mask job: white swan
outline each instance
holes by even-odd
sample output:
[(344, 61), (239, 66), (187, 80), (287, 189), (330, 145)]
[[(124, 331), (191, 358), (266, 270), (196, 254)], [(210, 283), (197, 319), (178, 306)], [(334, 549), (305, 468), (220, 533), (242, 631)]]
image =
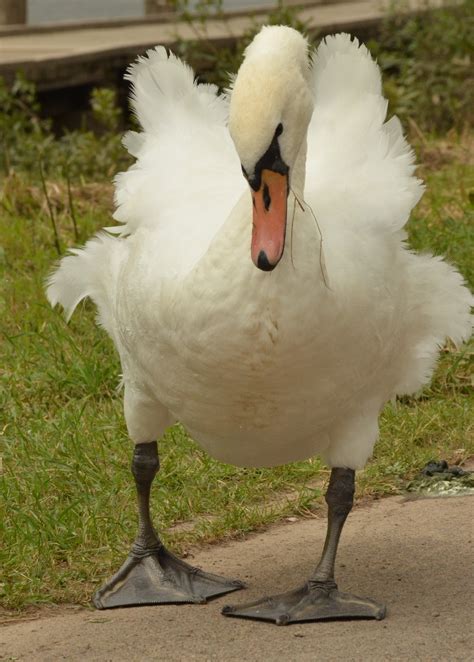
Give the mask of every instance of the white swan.
[(125, 415), (130, 435), (136, 445), (133, 468), (139, 490), (142, 528), (131, 556), (119, 573), (95, 596), (98, 607), (147, 602), (194, 601), (240, 587), (201, 572), (193, 585), (191, 569), (164, 550), (149, 521), (147, 492), (157, 468), (156, 439), (177, 419), (206, 450), (219, 460), (245, 466), (271, 466), (320, 454), (333, 469), (328, 495), (330, 522), (327, 544), (317, 571), (304, 587), (270, 604), (266, 601), (227, 613), (284, 622), (346, 616), (383, 616), (383, 607), (336, 592), (333, 576), (337, 540), (352, 503), (354, 470), (365, 465), (378, 434), (378, 416), (385, 403), (397, 394), (416, 392), (431, 376), (440, 346), (448, 336), (457, 344), (470, 336), (472, 298), (457, 271), (438, 257), (414, 254), (406, 247), (403, 227), (424, 189), (414, 175), (414, 159), (396, 117), (386, 122), (387, 101), (382, 97), (380, 71), (365, 47), (343, 34), (325, 39), (311, 60), (306, 39), (288, 27), (264, 27), (245, 52), (245, 58), (228, 96), (218, 96), (215, 86), (194, 84), (192, 70), (159, 46), (129, 68), (134, 107), (143, 132), (127, 134), (124, 141), (137, 163), (116, 178), (116, 220), (123, 224), (117, 237), (102, 233), (64, 259), (49, 281), (48, 296), (52, 306), (59, 302), (70, 315), (80, 300), (89, 295), (98, 306), (99, 320), (111, 336), (121, 357), (125, 390)]

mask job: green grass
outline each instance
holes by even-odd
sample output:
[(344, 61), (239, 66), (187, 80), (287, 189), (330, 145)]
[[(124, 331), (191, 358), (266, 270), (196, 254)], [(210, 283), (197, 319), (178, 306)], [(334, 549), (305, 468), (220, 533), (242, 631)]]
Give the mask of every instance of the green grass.
[[(94, 325), (94, 309), (86, 303), (67, 326), (58, 312), (47, 307), (42, 283), (56, 257), (52, 229), (41, 192), (19, 176), (6, 181), (0, 210), (1, 236), (0, 266), (3, 292), (0, 301), (1, 346), (0, 379), (0, 436), (4, 468), (0, 477), (1, 503), (0, 599), (6, 609), (17, 609), (33, 604), (57, 602), (87, 603), (93, 590), (116, 569), (126, 554), (135, 531), (134, 489), (129, 470), (131, 450), (122, 417), (121, 396), (116, 391), (120, 367), (108, 337)], [(268, 470), (244, 470), (213, 461), (176, 425), (161, 443), (162, 469), (153, 491), (153, 512), (164, 528), (164, 538), (182, 553), (192, 542), (211, 542), (243, 534), (288, 515), (312, 512), (323, 507), (323, 488), (328, 472), (317, 459)], [(419, 399), (409, 398), (386, 407), (381, 420), (381, 435), (372, 461), (358, 479), (358, 497), (398, 493), (431, 457), (460, 462), (474, 451), (474, 407), (471, 345), (460, 352), (445, 349), (434, 382)], [(449, 140), (430, 142), (421, 147), (422, 173), (429, 190), (410, 222), (410, 235), (413, 246), (447, 254), (459, 267), (472, 286), (474, 282), (474, 174), (467, 160), (468, 148), (453, 135)], [(110, 189), (106, 186), (85, 185), (73, 193), (81, 240), (110, 221)], [(67, 199), (63, 186), (49, 185), (62, 245), (74, 244), (73, 225), (63, 201)]]

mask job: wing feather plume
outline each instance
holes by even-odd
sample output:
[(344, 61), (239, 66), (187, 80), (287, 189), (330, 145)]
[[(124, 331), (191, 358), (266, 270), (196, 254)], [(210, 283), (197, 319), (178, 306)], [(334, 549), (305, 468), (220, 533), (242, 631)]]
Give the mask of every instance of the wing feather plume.
[(387, 103), (382, 94), (381, 76), (379, 68), (366, 47), (345, 33), (325, 38), (315, 53), (313, 61), (313, 89), (315, 100), (315, 108), (308, 135), (308, 151), (306, 196), (318, 211), (322, 220), (331, 218), (371, 232), (382, 230), (394, 232), (402, 228), (407, 221), (410, 211), (417, 203), (423, 192), (422, 182), (414, 176), (414, 154), (404, 137), (399, 120), (395, 116), (386, 122)]
[(124, 139), (124, 145), (137, 160), (133, 167), (116, 177), (116, 210), (114, 218), (124, 225), (112, 231), (130, 235), (140, 227), (148, 226), (172, 229), (188, 234), (187, 222), (196, 226), (200, 209), (208, 212), (200, 225), (203, 237), (228, 215), (231, 207), (243, 189), (239, 161), (227, 130), (228, 100), (219, 94), (216, 86), (196, 83), (192, 69), (162, 46), (149, 51), (128, 68), (126, 77), (132, 84), (131, 103), (142, 129), (141, 133), (129, 132)]

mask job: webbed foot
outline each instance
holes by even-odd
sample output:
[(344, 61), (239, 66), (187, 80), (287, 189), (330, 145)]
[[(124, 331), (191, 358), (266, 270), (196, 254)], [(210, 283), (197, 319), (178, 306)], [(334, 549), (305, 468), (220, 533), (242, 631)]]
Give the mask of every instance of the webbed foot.
[(99, 609), (144, 605), (174, 603), (204, 603), (209, 599), (226, 593), (244, 588), (244, 584), (237, 580), (232, 580), (205, 572), (184, 562), (167, 550), (163, 545), (153, 550), (149, 550), (139, 555), (133, 551), (119, 570), (93, 597), (94, 605)]
[(367, 598), (362, 598), (338, 591), (337, 586), (334, 582), (318, 582), (310, 581), (301, 587), (292, 591), (274, 596), (264, 598), (252, 603), (241, 605), (225, 606), (221, 612), (227, 616), (268, 621), (281, 625), (322, 620), (383, 619), (386, 612), (385, 606)]

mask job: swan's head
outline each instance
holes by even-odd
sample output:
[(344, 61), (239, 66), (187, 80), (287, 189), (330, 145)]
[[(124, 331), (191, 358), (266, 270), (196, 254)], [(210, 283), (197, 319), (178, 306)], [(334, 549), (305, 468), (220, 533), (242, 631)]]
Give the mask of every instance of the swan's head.
[(229, 120), (229, 129), (241, 161), (242, 171), (249, 184), (253, 201), (253, 223), (251, 253), (253, 262), (262, 270), (269, 271), (275, 268), (283, 254), (285, 242), (287, 213), (287, 200), (298, 155), (305, 140), (313, 109), (313, 101), (308, 83), (310, 72), (307, 40), (298, 32), (288, 27), (275, 26), (263, 28), (246, 50), (244, 61), (239, 70), (232, 89)]

